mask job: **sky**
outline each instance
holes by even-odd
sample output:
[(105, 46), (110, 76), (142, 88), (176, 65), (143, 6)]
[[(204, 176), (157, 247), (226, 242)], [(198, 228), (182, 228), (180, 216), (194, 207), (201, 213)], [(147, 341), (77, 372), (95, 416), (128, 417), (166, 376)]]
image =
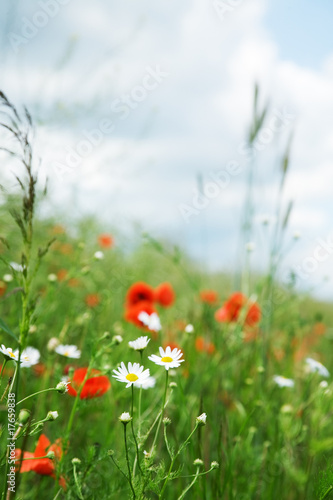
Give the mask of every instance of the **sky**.
[[(181, 246), (206, 269), (235, 270), (244, 245), (239, 234), (250, 168), (254, 168), (252, 252), (249, 256), (255, 268), (263, 271), (268, 261), (269, 243), (274, 232), (281, 170), (280, 160), (292, 136), (290, 165), (281, 202), (283, 212), (292, 200), (293, 206), (284, 242), (285, 256), (280, 274), (281, 281), (292, 270), (298, 274), (300, 288), (322, 298), (333, 299), (333, 284), (328, 278), (333, 270), (332, 184), (333, 124), (333, 39), (331, 32), (333, 4), (328, 0), (315, 3), (308, 0), (200, 0), (168, 1), (44, 0), (24, 2), (3, 0), (0, 6), (1, 43), (0, 60), (0, 87), (14, 103), (28, 105), (37, 125), (36, 149), (42, 158), (40, 176), (49, 179), (50, 191), (49, 211), (62, 213), (73, 220), (85, 214), (94, 214), (111, 227), (115, 226), (128, 235), (135, 229)], [(253, 94), (256, 81), (259, 85), (259, 108), (268, 103), (268, 110), (262, 133), (250, 155), (245, 143), (253, 111)], [(12, 183), (10, 171), (2, 174)]]

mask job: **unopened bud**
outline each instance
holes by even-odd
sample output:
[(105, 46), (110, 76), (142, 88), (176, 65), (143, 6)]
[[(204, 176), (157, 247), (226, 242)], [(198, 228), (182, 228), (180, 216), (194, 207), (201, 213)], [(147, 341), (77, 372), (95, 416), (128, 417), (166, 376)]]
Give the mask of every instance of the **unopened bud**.
[(25, 425), (29, 420), (31, 413), (29, 410), (25, 409), (21, 409), (19, 413), (18, 420), (19, 424)]

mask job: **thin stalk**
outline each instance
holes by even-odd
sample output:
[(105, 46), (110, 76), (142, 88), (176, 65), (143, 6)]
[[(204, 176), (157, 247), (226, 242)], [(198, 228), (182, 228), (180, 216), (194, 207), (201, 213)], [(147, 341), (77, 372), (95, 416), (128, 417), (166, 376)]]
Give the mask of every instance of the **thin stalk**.
[(129, 482), (132, 492), (133, 496), (133, 500), (135, 500), (136, 497), (132, 482), (131, 475), (131, 471), (129, 459), (128, 450), (127, 440), (126, 429), (126, 423), (124, 423), (124, 436), (125, 450), (127, 465), (128, 468)]
[(154, 449), (162, 421), (163, 420), (164, 410), (166, 399), (167, 390), (168, 386), (168, 370), (166, 370), (165, 390), (164, 391), (163, 401), (162, 405), (161, 414), (158, 424), (153, 442), (150, 453), (152, 453)]
[(57, 391), (57, 389), (55, 388), (49, 388), (37, 392), (30, 395), (18, 402), (16, 405), (18, 405), (34, 396), (39, 395), (39, 394), (51, 391)]
[[(135, 443), (136, 451), (136, 456), (139, 470), (142, 476), (143, 474), (140, 464), (139, 449), (137, 441), (134, 430), (133, 420), (134, 400), (134, 386), (132, 383), (131, 388), (132, 395), (131, 402), (131, 417), (132, 415), (131, 423), (131, 427), (133, 438)], [(133, 467), (133, 478), (135, 474), (135, 467)]]

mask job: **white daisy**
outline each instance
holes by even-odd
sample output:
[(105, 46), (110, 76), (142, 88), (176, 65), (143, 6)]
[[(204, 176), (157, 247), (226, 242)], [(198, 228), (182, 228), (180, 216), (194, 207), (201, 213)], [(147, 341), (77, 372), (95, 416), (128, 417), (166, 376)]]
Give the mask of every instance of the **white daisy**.
[(3, 282), (4, 280), (7, 284), (8, 283), (12, 281), (13, 281), (13, 276), (10, 274), (5, 274), (3, 277)]
[(14, 271), (19, 272), (23, 272), (24, 267), (21, 265), (15, 262), (10, 262), (10, 264), (9, 264), (12, 268)]
[(139, 313), (138, 318), (145, 326), (147, 326), (149, 330), (154, 331), (156, 332), (161, 330), (161, 325), (160, 320), (158, 316), (155, 312), (150, 315), (147, 312), (143, 311)]
[(194, 328), (192, 324), (188, 324), (187, 326), (186, 324), (185, 331), (187, 333), (192, 333), (194, 332)]
[(165, 350), (161, 347), (159, 347), (159, 351), (161, 356), (153, 355), (147, 357), (156, 364), (165, 367), (167, 371), (170, 368), (176, 368), (180, 366), (180, 363), (184, 361), (184, 359), (180, 359), (183, 355), (182, 351), (176, 348), (175, 347), (172, 351), (170, 346), (167, 346)]
[(101, 251), (96, 251), (94, 254), (94, 256), (96, 260), (100, 260), (104, 259), (104, 253)]
[(12, 348), (6, 348), (2, 343), (0, 350), (1, 353), (6, 357), (11, 360), (18, 361), (18, 351), (13, 352)]
[(143, 351), (147, 346), (150, 340), (147, 336), (142, 336), (140, 337), (134, 341), (129, 341), (128, 344), (130, 347), (137, 351)]
[(311, 372), (315, 373), (316, 372), (320, 375), (324, 377), (329, 377), (330, 374), (326, 367), (319, 362), (309, 357), (305, 360), (307, 364), (310, 371)]
[(151, 376), (149, 376), (145, 381), (140, 384), (138, 384), (138, 382), (133, 383), (135, 384), (133, 385), (137, 387), (142, 387), (143, 389), (147, 389), (155, 387), (156, 383), (156, 381), (155, 377)]
[(137, 385), (141, 385), (149, 378), (150, 374), (149, 369), (144, 370), (144, 367), (138, 363), (134, 363), (128, 362), (128, 367), (127, 369), (124, 363), (125, 362), (121, 362), (121, 366), (116, 370), (112, 371), (116, 374), (112, 376), (118, 380), (118, 381), (126, 383), (126, 388), (130, 387), (132, 384), (136, 383)]
[(295, 384), (293, 380), (291, 379), (289, 379), (279, 375), (275, 375), (273, 378), (273, 379), (278, 386), (281, 387), (294, 387)]
[[(28, 347), (22, 351), (20, 360), (21, 362), (21, 367), (24, 368), (29, 368), (34, 365), (38, 363), (40, 358), (40, 354), (39, 350), (33, 347)], [(17, 357), (18, 358), (19, 351), (17, 349), (14, 353)]]
[(77, 359), (81, 358), (81, 351), (74, 345), (64, 345), (60, 344), (54, 349), (56, 353), (57, 353), (66, 357)]

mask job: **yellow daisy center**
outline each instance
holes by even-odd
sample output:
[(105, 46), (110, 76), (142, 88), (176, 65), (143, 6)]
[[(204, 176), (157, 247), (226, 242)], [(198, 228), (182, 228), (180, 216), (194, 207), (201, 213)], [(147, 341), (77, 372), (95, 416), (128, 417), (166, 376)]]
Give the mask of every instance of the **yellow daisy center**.
[(168, 363), (173, 361), (173, 359), (171, 357), (167, 356), (164, 357), (160, 359), (162, 360), (160, 361)]
[(126, 379), (131, 382), (133, 382), (137, 381), (139, 377), (135, 374), (134, 373), (130, 373), (126, 375)]
[(9, 355), (13, 358), (15, 358), (15, 354), (14, 353), (9, 351)]
[(69, 355), (69, 351), (65, 351), (64, 353), (65, 354), (63, 355), (68, 357)]

